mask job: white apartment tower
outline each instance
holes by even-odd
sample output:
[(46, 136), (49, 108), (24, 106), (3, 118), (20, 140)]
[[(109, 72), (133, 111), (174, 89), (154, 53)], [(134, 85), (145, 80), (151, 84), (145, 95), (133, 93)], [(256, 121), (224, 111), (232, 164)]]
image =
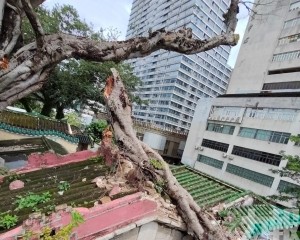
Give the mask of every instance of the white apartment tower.
[[(133, 106), (133, 115), (136, 119), (154, 123), (162, 127), (185, 131), (189, 130), (197, 103), (200, 98), (210, 98), (215, 97), (226, 92), (231, 70), (227, 63), (230, 47), (226, 46), (222, 46), (207, 52), (194, 55), (184, 55), (172, 52), (162, 50), (155, 52), (147, 57), (127, 61), (133, 66), (135, 74), (142, 80), (143, 84), (136, 94), (143, 100), (148, 100), (149, 105), (137, 106)], [(176, 30), (185, 27), (192, 28), (194, 37), (200, 39), (208, 38), (221, 33), (225, 28), (222, 18), (223, 13), (228, 9), (230, 0), (134, 0), (127, 31), (127, 38), (138, 36), (148, 36), (149, 30), (153, 31), (163, 28), (167, 30)]]
[(300, 134), (300, 42), (300, 0), (255, 0), (260, 3), (254, 10), (258, 13), (248, 24), (236, 65), (231, 78), (227, 94), (213, 99), (201, 99), (198, 104), (182, 158), (182, 162), (210, 175), (242, 188), (247, 189), (264, 196), (276, 194), (280, 191), (289, 188), (298, 188), (300, 184), (288, 178), (274, 173), (269, 169), (277, 170), (288, 166), (287, 160), (282, 158), (281, 151), (291, 155), (300, 155), (300, 145), (290, 141), (290, 136)]
[(300, 23), (300, 0), (261, 0), (255, 1), (257, 5), (254, 5), (254, 11), (260, 13), (253, 16), (248, 23), (235, 68), (233, 72), (227, 94), (242, 93), (250, 93), (264, 91), (280, 92), (287, 91), (300, 91)]

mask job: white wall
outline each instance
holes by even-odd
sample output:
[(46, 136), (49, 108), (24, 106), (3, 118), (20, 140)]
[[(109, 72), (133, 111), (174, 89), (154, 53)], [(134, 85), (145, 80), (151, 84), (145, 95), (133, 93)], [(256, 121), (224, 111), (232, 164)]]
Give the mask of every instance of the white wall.
[(143, 140), (143, 142), (147, 144), (152, 148), (156, 150), (164, 150), (167, 138), (164, 136), (153, 133), (147, 132), (145, 132)]
[[(292, 155), (300, 155), (300, 147), (294, 145), (294, 143), (289, 141), (288, 144), (283, 144), (253, 139), (238, 136), (240, 127), (244, 127), (290, 133), (294, 135), (300, 134), (300, 97), (278, 98), (271, 97), (265, 98), (260, 97), (246, 98), (220, 98), (214, 99), (203, 99), (199, 101), (185, 147), (182, 159), (182, 163), (193, 167), (205, 173), (242, 188), (247, 189), (264, 196), (275, 194), (280, 180), (284, 180), (289, 182), (296, 183), (287, 178), (282, 178), (277, 174), (273, 174), (269, 169), (280, 169), (287, 165), (287, 160), (282, 160), (279, 167), (239, 156), (231, 155), (231, 152), (234, 145), (275, 154), (279, 154), (280, 151), (283, 150)], [(246, 110), (250, 108), (277, 108), (294, 109), (295, 117), (293, 121), (275, 120), (270, 119), (250, 118), (244, 115), (240, 123), (236, 122), (216, 121), (208, 120), (211, 122), (235, 126), (235, 132), (231, 135), (207, 131), (206, 130), (208, 119), (212, 106), (224, 106), (246, 108)], [(225, 171), (228, 163), (266, 175), (275, 177), (271, 188), (247, 179), (235, 175)], [(194, 146), (201, 146), (203, 138), (209, 139), (215, 141), (229, 144), (226, 158), (223, 157), (223, 152), (205, 147), (201, 150), (196, 150)], [(222, 169), (218, 169), (196, 161), (199, 154), (207, 156), (224, 162)], [(234, 159), (228, 159), (230, 154)]]

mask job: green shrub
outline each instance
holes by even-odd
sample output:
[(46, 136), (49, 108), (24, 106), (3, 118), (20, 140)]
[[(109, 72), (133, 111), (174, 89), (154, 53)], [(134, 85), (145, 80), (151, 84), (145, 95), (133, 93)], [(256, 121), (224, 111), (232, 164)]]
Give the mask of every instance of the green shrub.
[(150, 163), (154, 168), (158, 170), (162, 170), (163, 169), (163, 165), (159, 160), (155, 159), (150, 159)]
[(69, 182), (65, 181), (60, 181), (58, 185), (59, 192), (60, 191), (66, 191), (70, 189), (70, 185), (71, 186)]
[(45, 192), (41, 194), (34, 194), (30, 192), (29, 192), (24, 196), (17, 196), (17, 198), (15, 202), (14, 202), (17, 206), (16, 210), (20, 210), (26, 208), (30, 208), (34, 211), (37, 211), (37, 205), (48, 202), (51, 200), (51, 195), (49, 192)]
[(106, 121), (104, 120), (99, 120), (94, 122), (93, 122), (89, 125), (86, 127), (85, 131), (86, 133), (90, 138), (92, 142), (92, 146), (95, 143), (99, 143), (102, 139), (102, 133), (104, 130), (108, 125)]
[(0, 228), (9, 229), (17, 224), (18, 220), (18, 217), (15, 215), (6, 214), (2, 216), (0, 216)]

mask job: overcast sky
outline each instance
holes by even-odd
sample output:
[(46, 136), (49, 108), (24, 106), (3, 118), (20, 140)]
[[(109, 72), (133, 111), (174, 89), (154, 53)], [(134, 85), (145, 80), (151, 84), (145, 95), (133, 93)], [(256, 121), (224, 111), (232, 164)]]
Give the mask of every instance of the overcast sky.
[[(133, 0), (48, 0), (43, 4), (48, 8), (52, 8), (56, 4), (69, 4), (75, 7), (79, 13), (81, 17), (85, 19), (88, 23), (92, 23), (95, 29), (95, 30), (99, 30), (102, 26), (102, 28), (106, 28), (110, 27), (117, 28), (121, 33), (120, 39), (124, 39), (126, 34), (127, 26), (131, 9), (131, 4)], [(242, 8), (239, 18), (239, 22), (237, 27), (237, 31), (240, 35), (240, 40), (238, 46), (232, 48), (230, 56), (228, 63), (231, 67), (234, 67), (240, 44), (241, 43), (248, 19), (247, 14)]]

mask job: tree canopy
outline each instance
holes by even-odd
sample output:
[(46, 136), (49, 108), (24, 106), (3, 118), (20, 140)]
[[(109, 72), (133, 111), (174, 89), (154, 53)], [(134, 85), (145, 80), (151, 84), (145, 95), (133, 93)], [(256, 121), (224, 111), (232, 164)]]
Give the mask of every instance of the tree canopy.
[[(33, 107), (36, 111), (37, 102), (41, 103), (40, 114), (50, 117), (52, 109), (56, 109), (56, 118), (60, 119), (64, 118), (64, 109), (69, 108), (77, 109), (80, 106), (88, 105), (92, 102), (98, 102), (104, 104), (103, 99), (103, 93), (101, 90), (105, 83), (106, 78), (110, 75), (110, 68), (117, 68), (122, 76), (129, 92), (135, 91), (140, 80), (133, 74), (130, 66), (123, 63), (106, 62), (100, 63), (82, 60), (71, 59), (62, 62), (56, 66), (49, 76), (42, 89), (20, 100), (20, 102), (28, 112), (31, 112)], [(80, 36), (99, 40), (110, 39), (116, 39), (119, 33), (111, 28), (105, 36), (104, 31), (95, 32), (92, 25), (87, 24), (84, 20), (80, 19), (79, 15), (76, 9), (69, 5), (58, 6), (57, 4), (51, 11), (42, 7), (38, 7), (36, 12), (45, 30), (49, 33), (54, 33), (63, 32)], [(28, 20), (23, 22), (23, 34), (25, 43), (29, 43), (35, 39), (35, 34)], [(96, 111), (97, 109), (91, 103), (91, 108)]]

